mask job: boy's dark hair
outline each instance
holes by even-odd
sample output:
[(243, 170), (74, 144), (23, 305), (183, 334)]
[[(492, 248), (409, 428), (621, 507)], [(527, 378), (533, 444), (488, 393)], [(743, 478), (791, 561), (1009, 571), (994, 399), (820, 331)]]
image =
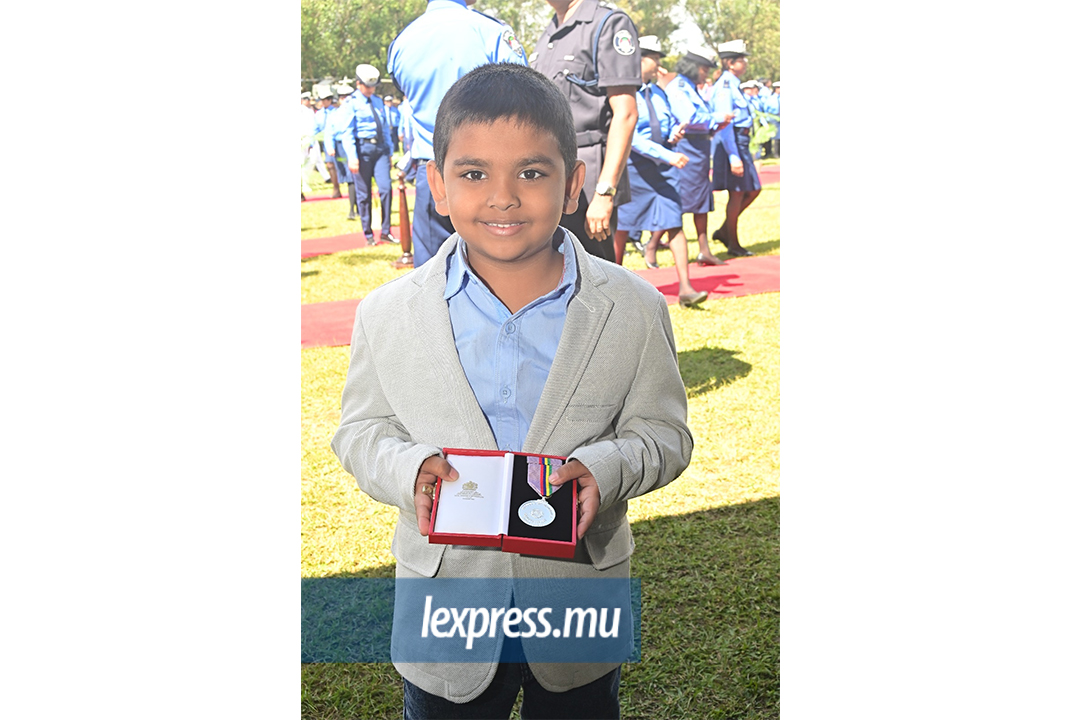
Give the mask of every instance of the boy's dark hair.
[(510, 63), (498, 63), (480, 66), (458, 79), (444, 97), (438, 109), (434, 132), (434, 152), (437, 169), (442, 173), (449, 143), (454, 132), (463, 125), (475, 123), (491, 124), (500, 119), (514, 119), (533, 128), (550, 132), (556, 139), (569, 177), (577, 159), (576, 133), (569, 103), (552, 81), (540, 73), (527, 67)]

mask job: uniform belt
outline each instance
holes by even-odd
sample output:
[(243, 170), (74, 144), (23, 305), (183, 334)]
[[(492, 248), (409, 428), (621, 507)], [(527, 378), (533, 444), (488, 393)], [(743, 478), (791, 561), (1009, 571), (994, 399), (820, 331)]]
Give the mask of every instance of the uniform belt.
[(358, 142), (374, 144), (378, 144), (378, 139), (374, 137), (370, 138), (358, 138)]
[(586, 147), (600, 143), (605, 140), (605, 135), (602, 131), (596, 130), (590, 130), (576, 133), (576, 141), (578, 147)]

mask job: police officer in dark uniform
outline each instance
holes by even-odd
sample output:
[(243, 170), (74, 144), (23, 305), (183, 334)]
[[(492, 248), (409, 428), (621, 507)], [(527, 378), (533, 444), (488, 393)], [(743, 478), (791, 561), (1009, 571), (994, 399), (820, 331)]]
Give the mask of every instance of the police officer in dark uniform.
[(535, 53), (530, 60), (532, 67), (552, 79), (569, 101), (577, 130), (578, 156), (586, 165), (586, 179), (576, 213), (564, 216), (561, 224), (575, 234), (589, 253), (615, 262), (613, 235), (617, 227), (617, 207), (630, 199), (630, 187), (624, 171), (637, 118), (636, 93), (641, 84), (641, 68), (637, 29), (625, 12), (597, 0), (548, 0), (556, 14), (538, 40)]

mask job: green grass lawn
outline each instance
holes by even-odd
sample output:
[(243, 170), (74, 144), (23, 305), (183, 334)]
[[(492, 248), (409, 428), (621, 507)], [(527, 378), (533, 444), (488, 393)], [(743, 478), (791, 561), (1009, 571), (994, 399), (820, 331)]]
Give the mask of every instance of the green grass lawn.
[[(624, 665), (621, 695), (623, 718), (777, 718), (779, 712), (779, 293), (710, 300), (695, 308), (670, 307), (682, 375), (689, 397), (689, 423), (696, 443), (692, 463), (679, 479), (663, 489), (630, 502), (629, 514), (637, 545), (631, 573), (642, 582), (642, 662)], [(348, 347), (301, 350), (302, 386), (302, 577), (392, 577), (395, 569), (389, 546), (398, 511), (365, 497), (328, 448), (339, 419), (340, 394), (348, 364)], [(302, 716), (306, 718), (393, 718), (401, 716), (401, 680), (390, 664), (302, 664)], [(302, 302), (318, 302), (359, 297), (400, 273), (388, 265), (401, 251), (394, 245), (307, 259), (301, 263)], [(779, 184), (767, 187), (739, 222), (743, 245), (759, 254), (779, 254)], [(343, 221), (348, 204), (330, 201), (301, 204), (302, 238), (358, 232), (358, 224)], [(710, 214), (709, 233), (722, 223), (725, 193), (716, 193), (718, 211)], [(644, 268), (642, 257), (630, 252), (624, 265), (633, 269)], [(670, 252), (659, 254), (661, 265), (671, 265)], [(689, 221), (686, 228), (693, 248), (694, 230)]]

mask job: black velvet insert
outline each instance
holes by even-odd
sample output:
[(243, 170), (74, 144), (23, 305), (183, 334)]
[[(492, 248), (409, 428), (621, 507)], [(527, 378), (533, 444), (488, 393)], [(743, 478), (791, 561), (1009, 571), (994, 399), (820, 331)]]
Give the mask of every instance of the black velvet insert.
[(530, 500), (538, 500), (540, 496), (527, 482), (527, 456), (518, 454), (514, 457), (511, 485), (510, 508), (508, 535), (525, 538), (572, 542), (572, 519), (576, 509), (573, 502), (573, 491), (570, 484), (565, 484), (548, 498), (548, 502), (556, 512), (555, 518), (551, 524), (543, 527), (533, 527), (523, 522), (518, 515), (519, 507)]

